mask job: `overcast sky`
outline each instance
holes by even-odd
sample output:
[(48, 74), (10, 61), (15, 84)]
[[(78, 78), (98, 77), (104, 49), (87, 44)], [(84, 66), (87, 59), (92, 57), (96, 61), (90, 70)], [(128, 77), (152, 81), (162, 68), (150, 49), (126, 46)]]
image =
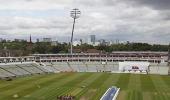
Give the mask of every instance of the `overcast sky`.
[(33, 39), (46, 37), (50, 37), (57, 40), (62, 41), (69, 41), (71, 33), (73, 19), (70, 16), (70, 10), (73, 8), (79, 8), (82, 13), (80, 18), (76, 22), (76, 28), (74, 36), (74, 39), (88, 37), (88, 35), (95, 34), (98, 39), (102, 39), (113, 40), (119, 39), (121, 41), (142, 42), (168, 44), (170, 41), (170, 0), (0, 0), (0, 38), (12, 39), (17, 38), (29, 39), (29, 35), (32, 34)]

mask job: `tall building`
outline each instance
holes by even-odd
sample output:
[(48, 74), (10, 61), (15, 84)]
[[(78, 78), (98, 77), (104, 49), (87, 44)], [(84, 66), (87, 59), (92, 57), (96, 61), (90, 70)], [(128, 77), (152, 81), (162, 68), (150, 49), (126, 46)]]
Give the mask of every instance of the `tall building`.
[(116, 44), (119, 44), (119, 39), (116, 39)]
[(2, 40), (4, 39), (0, 38), (0, 42), (4, 41)]
[(36, 42), (40, 42), (38, 38), (37, 37)]
[(52, 38), (43, 38), (43, 42), (52, 42)]
[(20, 39), (14, 39), (15, 42), (21, 42), (26, 41), (28, 40)]
[(30, 33), (30, 41), (28, 42), (32, 43), (32, 38)]
[(94, 44), (96, 40), (95, 35), (90, 35), (90, 39), (93, 44)]
[(33, 46), (32, 44), (32, 40), (31, 33), (29, 39), (27, 46), (27, 49), (26, 54), (32, 54), (32, 50)]
[(88, 44), (94, 45), (96, 41), (96, 39), (95, 35), (90, 35), (88, 39)]
[(170, 67), (170, 45), (169, 43), (168, 54), (168, 64)]

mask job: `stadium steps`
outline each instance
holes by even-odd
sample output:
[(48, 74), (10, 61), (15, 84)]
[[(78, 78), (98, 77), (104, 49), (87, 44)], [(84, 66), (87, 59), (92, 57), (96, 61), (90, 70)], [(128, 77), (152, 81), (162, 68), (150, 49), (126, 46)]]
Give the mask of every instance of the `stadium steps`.
[(105, 71), (105, 67), (101, 64), (95, 64), (97, 65), (96, 69), (98, 72), (102, 72)]
[(44, 72), (42, 71), (36, 67), (35, 67), (31, 65), (27, 65), (27, 69), (28, 67), (31, 71), (32, 70), (33, 73), (36, 74), (40, 74)]
[(61, 71), (59, 70), (54, 67), (55, 63), (54, 65), (51, 61), (51, 63), (47, 62), (46, 63), (42, 63), (43, 66), (42, 67), (47, 70), (49, 71), (47, 72), (52, 72)]
[(37, 66), (33, 64), (30, 64), (33, 66), (45, 73), (46, 73), (44, 70)]
[(51, 63), (40, 63), (40, 66), (44, 69), (48, 71), (46, 72), (53, 72), (57, 71), (53, 68)]
[(13, 77), (16, 76), (0, 68), (0, 78), (2, 78)]
[(61, 71), (53, 66), (55, 66), (55, 64), (51, 63), (52, 65), (50, 66), (54, 69), (56, 70), (54, 71), (58, 70), (56, 71)]
[(55, 65), (50, 66), (56, 71), (61, 71), (55, 67)]
[(40, 74), (45, 72), (43, 71), (39, 68), (36, 67), (38, 66), (34, 66), (33, 63), (31, 63), (25, 66), (29, 67), (31, 70), (35, 71), (35, 73), (39, 73)]
[(87, 67), (86, 66), (81, 64), (81, 65), (78, 66), (80, 70), (80, 72), (87, 72)]
[(9, 73), (13, 76), (17, 76), (17, 75), (9, 71), (4, 68), (0, 67), (2, 69)]
[(13, 65), (12, 66), (11, 65), (7, 66), (4, 66), (7, 68), (4, 68), (17, 76), (23, 76), (25, 74), (20, 70), (19, 70), (17, 66)]
[(18, 65), (20, 66), (31, 73), (32, 74), (38, 74), (42, 73), (42, 71), (33, 66), (29, 64), (30, 65), (25, 64), (23, 65)]
[(84, 62), (82, 63), (86, 66), (87, 70), (88, 72), (89, 70), (88, 69), (88, 65)]
[(66, 72), (64, 71), (68, 72), (73, 71), (71, 69), (66, 62), (56, 62), (52, 64), (54, 64), (53, 68), (54, 67), (62, 72)]
[(24, 70), (16, 65), (15, 65), (18, 71), (20, 71), (20, 72), (24, 74), (22, 75), (29, 75), (30, 73)]
[(67, 62), (68, 66), (71, 70), (71, 71), (75, 71), (74, 70), (71, 66), (69, 62)]
[(33, 74), (31, 72), (18, 65), (16, 65), (16, 66), (29, 73), (29, 74)]
[(59, 71), (60, 73), (60, 70), (56, 68), (54, 63), (51, 62), (50, 64), (46, 65), (47, 66), (52, 70), (53, 70), (53, 72)]
[(70, 65), (73, 69), (73, 71), (80, 72), (80, 63), (76, 62), (69, 62)]

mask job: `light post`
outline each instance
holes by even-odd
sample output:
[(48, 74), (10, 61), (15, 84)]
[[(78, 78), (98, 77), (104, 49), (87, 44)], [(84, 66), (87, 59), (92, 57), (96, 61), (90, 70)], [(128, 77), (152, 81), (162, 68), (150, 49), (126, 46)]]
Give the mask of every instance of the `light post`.
[(168, 57), (167, 61), (168, 59), (167, 63), (168, 61), (167, 66), (169, 66), (169, 70), (168, 74), (170, 74), (170, 44), (169, 42), (168, 51)]
[(72, 9), (70, 12), (70, 15), (73, 19), (73, 25), (72, 29), (71, 42), (71, 50), (70, 48), (71, 52), (71, 56), (73, 52), (73, 36), (75, 25), (75, 20), (80, 17), (81, 12), (80, 11), (79, 9), (75, 8), (76, 9)]

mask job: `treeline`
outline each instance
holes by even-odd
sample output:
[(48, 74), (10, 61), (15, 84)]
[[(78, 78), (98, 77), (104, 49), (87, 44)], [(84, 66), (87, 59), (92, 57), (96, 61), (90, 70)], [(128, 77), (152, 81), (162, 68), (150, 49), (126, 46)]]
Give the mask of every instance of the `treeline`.
[(125, 44), (114, 44), (110, 46), (97, 46), (96, 49), (101, 50), (103, 50), (107, 52), (118, 51), (168, 51), (169, 46), (167, 45), (159, 45), (155, 44), (153, 45), (145, 43), (129, 43)]
[[(51, 43), (44, 42), (30, 43), (29, 43), (25, 41), (19, 42), (15, 42), (16, 41), (12, 42), (1, 42), (0, 44), (0, 48), (1, 52), (12, 51), (18, 51), (20, 55), (27, 55), (37, 53), (68, 53), (70, 48), (70, 45), (67, 43), (59, 43), (56, 45), (51, 45)], [(120, 44), (113, 44), (109, 46), (104, 45), (94, 46), (86, 44), (78, 45), (79, 46), (74, 46), (74, 49), (82, 52), (86, 52), (88, 49), (92, 49), (101, 51), (105, 52), (120, 51), (168, 51), (169, 46), (167, 45), (159, 45), (155, 44), (153, 45), (146, 43), (129, 43), (123, 44), (124, 43)]]

